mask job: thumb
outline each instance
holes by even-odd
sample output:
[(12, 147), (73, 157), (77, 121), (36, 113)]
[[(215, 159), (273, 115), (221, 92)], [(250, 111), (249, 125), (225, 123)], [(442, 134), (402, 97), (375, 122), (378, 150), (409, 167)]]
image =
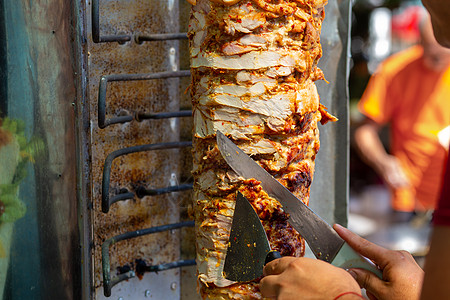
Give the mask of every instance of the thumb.
[(361, 288), (365, 288), (369, 293), (373, 294), (376, 298), (380, 299), (380, 296), (384, 287), (384, 281), (380, 280), (375, 274), (369, 271), (362, 269), (350, 269), (349, 272), (351, 276), (355, 279)]

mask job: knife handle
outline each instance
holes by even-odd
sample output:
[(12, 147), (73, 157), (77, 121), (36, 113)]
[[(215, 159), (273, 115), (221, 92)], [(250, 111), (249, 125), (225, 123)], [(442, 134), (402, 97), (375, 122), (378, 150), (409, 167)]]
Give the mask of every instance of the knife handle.
[(279, 252), (275, 250), (271, 250), (271, 252), (270, 250), (266, 256), (265, 262), (264, 265), (265, 265), (272, 261), (276, 259), (278, 259), (282, 257), (280, 253), (281, 252)]
[(381, 279), (383, 278), (383, 274), (381, 270), (371, 261), (358, 253), (345, 242), (334, 259), (331, 263), (333, 265), (347, 270), (353, 268), (364, 269), (373, 273)]

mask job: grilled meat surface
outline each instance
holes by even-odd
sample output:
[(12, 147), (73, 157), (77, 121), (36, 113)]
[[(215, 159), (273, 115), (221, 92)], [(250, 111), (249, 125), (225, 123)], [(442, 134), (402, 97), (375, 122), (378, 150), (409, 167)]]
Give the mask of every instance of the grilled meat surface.
[(241, 191), (250, 201), (261, 219), (272, 247), (283, 255), (300, 256), (304, 255), (304, 240), (287, 222), (289, 217), (283, 210), (279, 202), (266, 194), (256, 180), (238, 177), (222, 158), (215, 141), (215, 132), (219, 130), (228, 136), (242, 149), (306, 204), (309, 200), (309, 190), (313, 178), (315, 157), (320, 145), (317, 123), (337, 120), (319, 103), (319, 96), (314, 82), (324, 77), (317, 64), (322, 54), (319, 37), (327, 0), (242, 0), (230, 5), (223, 5), (220, 1), (198, 0), (196, 5), (192, 7), (189, 28), (192, 82), (190, 87), (194, 119), (193, 140), (194, 210), (196, 225), (197, 261), (199, 290), (204, 299), (262, 299), (258, 286), (258, 281), (243, 283), (232, 282), (223, 277), (223, 266), (225, 258), (237, 191)]

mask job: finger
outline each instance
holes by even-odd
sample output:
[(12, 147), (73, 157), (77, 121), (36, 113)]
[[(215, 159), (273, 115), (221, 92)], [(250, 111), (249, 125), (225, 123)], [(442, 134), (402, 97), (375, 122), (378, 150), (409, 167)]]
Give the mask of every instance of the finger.
[(279, 289), (279, 285), (277, 283), (277, 277), (279, 276), (273, 275), (271, 276), (267, 276), (260, 280), (259, 287), (261, 293), (264, 298), (275, 298), (278, 294)]
[(186, 1), (192, 5), (196, 5), (196, 0), (188, 0)]
[(360, 286), (361, 288), (365, 288), (368, 292), (379, 298), (380, 292), (384, 289), (385, 285), (384, 286), (384, 281), (380, 280), (375, 274), (369, 271), (361, 269), (350, 269), (349, 272), (352, 276), (357, 282)]
[(338, 224), (335, 224), (333, 227), (340, 236), (356, 251), (366, 257), (372, 260), (382, 269), (385, 267), (388, 262), (389, 255), (388, 255), (391, 251), (387, 249), (370, 242)]
[(299, 259), (300, 258), (292, 257), (283, 257), (279, 259), (277, 259), (272, 261), (266, 265), (265, 266), (263, 270), (263, 274), (264, 276), (281, 274), (289, 265), (292, 261)]

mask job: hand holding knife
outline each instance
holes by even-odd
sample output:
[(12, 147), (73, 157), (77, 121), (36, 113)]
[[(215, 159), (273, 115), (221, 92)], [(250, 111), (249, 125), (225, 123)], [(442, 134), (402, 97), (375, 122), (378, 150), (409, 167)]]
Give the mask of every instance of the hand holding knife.
[[(261, 185), (266, 192), (281, 203), (284, 211), (290, 215), (288, 222), (302, 235), (310, 247), (316, 258), (323, 260), (337, 266), (345, 269), (356, 268), (360, 268), (368, 270), (374, 273), (380, 278), (382, 278), (382, 272), (370, 261), (354, 251), (336, 232), (335, 230), (275, 179), (223, 134), (218, 130), (216, 136), (219, 149), (226, 161), (237, 174), (245, 178), (254, 178), (261, 182)], [(227, 267), (227, 259), (224, 266)]]

